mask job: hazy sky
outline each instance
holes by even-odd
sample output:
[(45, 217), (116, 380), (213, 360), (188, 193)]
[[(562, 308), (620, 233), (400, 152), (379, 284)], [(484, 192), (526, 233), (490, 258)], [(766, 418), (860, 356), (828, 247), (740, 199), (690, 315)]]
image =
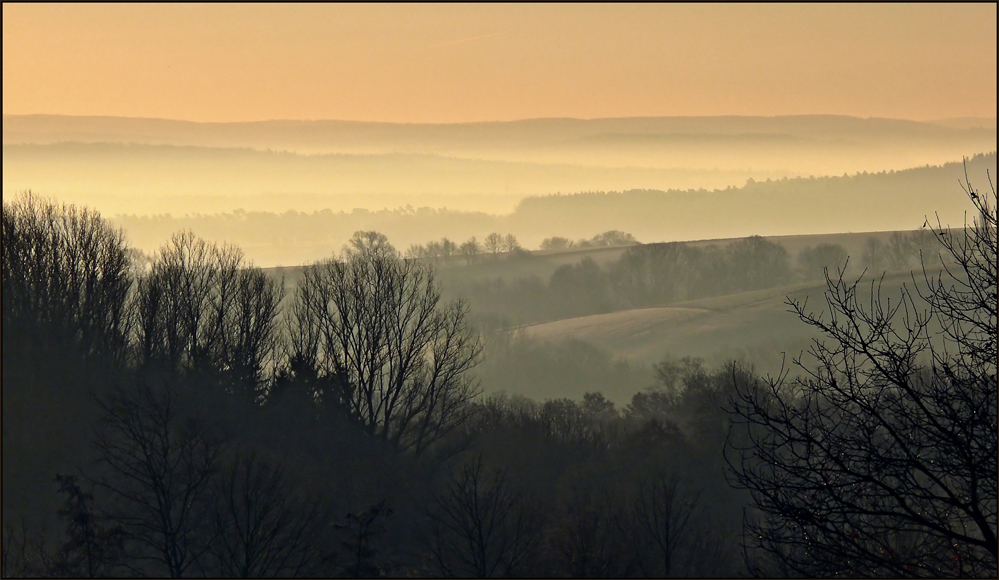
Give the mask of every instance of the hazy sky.
[(546, 117), (621, 117), (625, 116), (837, 114), (918, 119), (996, 115), (997, 49), (996, 4), (963, 5), (597, 5), (3, 5), (3, 113), (139, 116), (208, 121), (243, 121), (273, 119), (336, 119), (405, 122), (464, 122)]

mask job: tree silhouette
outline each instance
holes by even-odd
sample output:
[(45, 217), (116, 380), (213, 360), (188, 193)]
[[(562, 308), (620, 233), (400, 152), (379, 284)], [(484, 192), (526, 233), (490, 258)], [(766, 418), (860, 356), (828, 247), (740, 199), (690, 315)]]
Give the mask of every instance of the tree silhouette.
[(981, 196), (968, 184), (967, 191), (979, 213), (971, 226), (955, 233), (937, 228), (938, 239), (953, 262), (933, 278), (924, 267), (924, 287), (904, 288), (897, 302), (882, 294), (881, 283), (872, 283), (870, 306), (865, 308), (858, 295), (858, 284), (827, 276), (828, 317), (808, 313), (805, 303), (787, 302), (804, 322), (823, 332), (829, 341), (815, 341), (810, 353), (818, 363), (814, 370), (796, 359), (805, 376), (788, 384), (779, 377), (764, 384), (740, 387), (734, 402), (736, 419), (748, 430), (748, 442), (730, 442), (729, 450), (742, 452), (729, 462), (736, 483), (748, 489), (762, 517), (750, 520), (746, 535), (771, 559), (755, 563), (760, 573), (791, 572), (809, 575), (849, 574), (867, 576), (982, 576), (997, 573), (997, 418), (996, 337), (997, 329), (995, 188), (989, 198)]
[(618, 230), (611, 230), (595, 235), (590, 241), (590, 245), (600, 247), (609, 246), (634, 245), (639, 243), (631, 234)]
[(909, 264), (909, 260), (913, 253), (913, 243), (910, 237), (901, 232), (893, 232), (885, 248), (887, 267), (892, 270), (898, 270), (906, 268)]
[(398, 256), (398, 252), (388, 240), (386, 235), (376, 231), (359, 231), (354, 232), (344, 249), (345, 253), (354, 253), (368, 255), (389, 256), (393, 257)]
[(790, 277), (790, 260), (786, 249), (779, 244), (767, 240), (759, 236), (753, 236), (728, 244), (725, 249), (728, 258), (731, 289), (745, 291), (771, 287), (788, 281)]
[(175, 235), (154, 260), (149, 274), (139, 279), (135, 302), (138, 340), (139, 366), (164, 368), (175, 374), (194, 373), (215, 376), (226, 389), (247, 392), (251, 398), (260, 398), (267, 385), (265, 370), (276, 351), (278, 306), (284, 295), (283, 283), (244, 263), (242, 252), (236, 247), (211, 245), (187, 231)]
[[(96, 211), (58, 204), (28, 193), (3, 206), (2, 233), (3, 334), (5, 345), (18, 347), (21, 359), (48, 361), (50, 356), (63, 357), (70, 354), (89, 360), (98, 360), (114, 365), (122, 365), (127, 360), (131, 319), (128, 314), (128, 296), (131, 286), (129, 255), (122, 231), (113, 229)], [(5, 356), (14, 352), (5, 347)]]
[(574, 243), (568, 238), (558, 236), (554, 236), (543, 240), (540, 245), (540, 250), (563, 250), (568, 249), (574, 246)]
[(346, 537), (341, 543), (346, 560), (343, 565), (343, 573), (346, 577), (359, 578), (368, 578), (381, 577), (384, 571), (378, 563), (379, 551), (376, 546), (376, 540), (385, 530), (384, 524), (386, 518), (392, 515), (392, 511), (383, 500), (357, 513), (347, 513), (343, 522), (335, 526), (346, 533)]
[(887, 267), (887, 251), (884, 242), (874, 237), (871, 237), (866, 240), (862, 256), (862, 262), (864, 266), (875, 272), (879, 272), (883, 270)]
[(466, 260), (466, 265), (471, 265), (477, 259), (478, 255), (482, 252), (482, 248), (473, 235), (466, 241), (461, 244), (459, 248), (459, 251)]
[(573, 578), (600, 578), (629, 576), (635, 572), (635, 562), (632, 556), (634, 552), (627, 544), (626, 534), (622, 532), (625, 525), (626, 509), (608, 493), (600, 493), (589, 484), (585, 484), (565, 498), (558, 517), (556, 531), (548, 540), (559, 572)]
[[(220, 445), (207, 427), (195, 418), (180, 413), (177, 395), (169, 384), (158, 388), (140, 380), (132, 389), (120, 389), (100, 402), (104, 415), (95, 442), (103, 472), (96, 483), (112, 497), (108, 515), (121, 526), (133, 548), (132, 561), (160, 564), (160, 574), (177, 578), (202, 565), (202, 557), (208, 549), (211, 533), (208, 529), (210, 485), (216, 471)], [(134, 572), (144, 572), (141, 567), (130, 566)]]
[(495, 232), (489, 234), (485, 239), (483, 244), (486, 251), (495, 257), (504, 247), (504, 237), (500, 234)]
[(85, 435), (94, 417), (93, 393), (104, 392), (130, 361), (131, 317), (128, 298), (132, 287), (129, 254), (122, 231), (114, 228), (95, 211), (41, 198), (30, 193), (2, 201), (2, 317), (3, 509), (5, 518), (30, 517), (32, 521), (60, 502), (51, 483), (56, 472), (66, 472), (86, 454)]
[(468, 371), (477, 363), (482, 343), (465, 326), (467, 307), (461, 301), (443, 305), (432, 269), (412, 261), (384, 257), (354, 255), (322, 262), (306, 268), (296, 290), (292, 313), (292, 359), (302, 366), (305, 374), (315, 377), (319, 396), (326, 408), (343, 410), (372, 436), (402, 450), (422, 451), (460, 424), (466, 416), (466, 403), (477, 393)]
[(121, 526), (108, 521), (95, 510), (93, 494), (85, 491), (80, 487), (76, 476), (67, 476), (57, 475), (56, 480), (60, 486), (60, 492), (66, 495), (64, 507), (59, 510), (59, 515), (67, 522), (66, 539), (53, 565), (53, 571), (57, 576), (94, 578), (112, 576), (126, 556), (124, 549), (125, 533)]
[(513, 234), (507, 234), (503, 239), (501, 246), (502, 251), (507, 252), (512, 252), (515, 250), (520, 248), (520, 245), (516, 238)]
[(820, 278), (825, 268), (835, 270), (844, 266), (848, 257), (847, 250), (838, 244), (823, 243), (813, 247), (809, 246), (801, 251), (799, 255), (799, 262), (805, 278)]
[(264, 460), (255, 453), (235, 455), (214, 479), (212, 490), (214, 507), (214, 529), (209, 551), (214, 558), (215, 572), (224, 577), (296, 577), (315, 571), (323, 556), (322, 542), (329, 539), (323, 535), (327, 514), (320, 501), (303, 497), (281, 467)]
[(652, 555), (651, 560), (658, 565), (649, 567), (640, 557), (640, 566), (651, 569), (644, 570), (649, 576), (670, 577), (689, 563), (691, 553), (683, 554), (686, 558), (684, 562), (679, 562), (680, 548), (687, 548), (695, 542), (695, 532), (693, 528), (697, 525), (697, 517), (702, 515), (697, 512), (698, 494), (688, 494), (681, 488), (678, 478), (664, 474), (657, 474), (640, 484), (638, 493), (633, 506), (633, 518), (640, 538), (644, 539)]
[(439, 496), (431, 513), (433, 529), (430, 535), (430, 550), (441, 574), (448, 577), (476, 577), (481, 578), (516, 575), (539, 542), (538, 525), (541, 521), (529, 512), (509, 487), (501, 470), (490, 474), (482, 466), (481, 457), (465, 465), (456, 473), (452, 473), (443, 496)]

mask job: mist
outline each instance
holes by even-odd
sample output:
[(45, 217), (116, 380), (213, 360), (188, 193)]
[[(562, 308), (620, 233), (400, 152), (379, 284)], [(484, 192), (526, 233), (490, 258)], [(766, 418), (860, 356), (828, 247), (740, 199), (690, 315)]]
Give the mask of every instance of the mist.
[(428, 207), (506, 215), (525, 197), (593, 191), (720, 189), (773, 179), (900, 170), (926, 165), (940, 165), (994, 149), (996, 134), (994, 118), (936, 123), (829, 116), (577, 119), (542, 119), (518, 122), (435, 125), (320, 121), (240, 123), (196, 123), (147, 119), (31, 115), (3, 117), (3, 190), (8, 195), (28, 188), (98, 208), (107, 215), (168, 213), (176, 215), (237, 210), (275, 212)]
[(997, 575), (997, 233), (994, 5), (5, 5), (2, 213), (2, 509), (0, 577), (992, 577)]

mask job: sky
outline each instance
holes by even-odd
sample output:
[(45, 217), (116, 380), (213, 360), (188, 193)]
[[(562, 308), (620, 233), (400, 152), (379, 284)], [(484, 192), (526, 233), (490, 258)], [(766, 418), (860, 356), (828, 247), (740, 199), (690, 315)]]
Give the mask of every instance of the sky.
[(923, 120), (996, 115), (997, 4), (628, 5), (344, 5), (69, 5), (3, 4), (3, 113), (130, 116), (220, 122), (280, 119), (329, 119), (416, 123), (499, 121), (546, 117), (600, 118), (604, 117), (831, 114)]

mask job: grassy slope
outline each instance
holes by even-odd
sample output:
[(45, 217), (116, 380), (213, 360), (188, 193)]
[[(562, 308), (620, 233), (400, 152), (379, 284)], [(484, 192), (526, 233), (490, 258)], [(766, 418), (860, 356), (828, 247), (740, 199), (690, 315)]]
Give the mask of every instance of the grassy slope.
[[(781, 353), (795, 354), (808, 347), (810, 339), (819, 335), (798, 319), (785, 302), (788, 296), (799, 300), (808, 299), (809, 310), (816, 312), (824, 309), (825, 284), (801, 284), (786, 287), (685, 302), (666, 307), (636, 309), (524, 326), (513, 331), (542, 340), (558, 341), (571, 338), (585, 341), (607, 350), (616, 356), (640, 363), (655, 363), (666, 355), (702, 357), (713, 365), (730, 358), (742, 358), (754, 363), (761, 372), (776, 372), (781, 362)], [(886, 276), (883, 287), (894, 289), (911, 280), (909, 273), (896, 272)], [(870, 280), (868, 276), (861, 286), (862, 290), (869, 287)]]

